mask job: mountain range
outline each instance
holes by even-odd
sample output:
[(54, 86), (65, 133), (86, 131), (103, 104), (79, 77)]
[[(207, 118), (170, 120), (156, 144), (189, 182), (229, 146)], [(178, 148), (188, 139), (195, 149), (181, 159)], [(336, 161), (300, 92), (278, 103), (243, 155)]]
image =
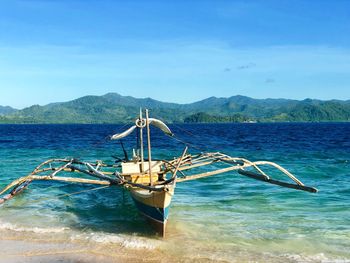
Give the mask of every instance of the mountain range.
[(1, 106), (0, 104), (0, 116), (2, 115), (6, 115), (14, 112), (17, 111), (17, 110), (9, 106)]
[(238, 95), (227, 98), (223, 98), (211, 97), (197, 102), (186, 104), (168, 103), (155, 100), (151, 98), (136, 98), (129, 96), (125, 96), (115, 93), (109, 93), (102, 96), (86, 96), (67, 102), (60, 102), (48, 104), (43, 106), (35, 105), (19, 110), (8, 107), (0, 106), (0, 123), (87, 123), (123, 123), (131, 121), (137, 116), (140, 107), (150, 109), (151, 115), (169, 122), (249, 122), (253, 121), (262, 122), (309, 122), (332, 121), (350, 121), (350, 100), (330, 100), (326, 101), (310, 99), (301, 100), (281, 99), (254, 99), (249, 97)]

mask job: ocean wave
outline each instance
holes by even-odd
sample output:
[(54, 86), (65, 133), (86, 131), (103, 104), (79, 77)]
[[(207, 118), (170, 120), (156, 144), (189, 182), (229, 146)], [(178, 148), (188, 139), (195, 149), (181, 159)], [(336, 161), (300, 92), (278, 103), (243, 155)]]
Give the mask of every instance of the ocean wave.
[(159, 241), (141, 237), (131, 236), (127, 236), (116, 234), (109, 234), (101, 232), (87, 232), (83, 233), (74, 231), (67, 227), (49, 227), (45, 228), (41, 227), (36, 227), (22, 226), (8, 222), (0, 222), (0, 231), (28, 232), (31, 232), (37, 234), (55, 234), (64, 233), (69, 235), (71, 241), (79, 241), (83, 240), (91, 242), (107, 244), (115, 244), (121, 247), (131, 249), (140, 249), (152, 250), (156, 249), (159, 245)]
[(283, 254), (282, 256), (294, 261), (302, 263), (316, 262), (323, 263), (350, 263), (350, 259), (349, 258), (335, 257), (331, 257), (327, 256), (323, 253), (317, 253), (319, 254), (312, 255), (308, 255), (290, 254)]
[(148, 238), (134, 237), (128, 237), (120, 235), (101, 233), (91, 233), (90, 236), (90, 240), (91, 240), (98, 243), (111, 243), (118, 244), (122, 247), (132, 249), (142, 249), (153, 250), (157, 248), (159, 243), (155, 240), (147, 239)]
[(65, 231), (69, 230), (69, 228), (65, 227), (50, 227), (46, 228), (38, 227), (28, 227), (18, 226), (18, 225), (7, 222), (1, 222), (0, 220), (0, 230), (7, 230), (19, 232), (32, 232), (40, 234), (55, 233), (62, 233)]

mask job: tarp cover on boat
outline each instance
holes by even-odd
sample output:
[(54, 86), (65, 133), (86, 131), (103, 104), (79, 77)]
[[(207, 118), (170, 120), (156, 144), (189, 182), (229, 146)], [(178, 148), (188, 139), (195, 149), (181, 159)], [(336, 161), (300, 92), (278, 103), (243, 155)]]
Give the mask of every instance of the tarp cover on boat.
[[(167, 125), (163, 122), (157, 119), (153, 118), (149, 118), (149, 124), (150, 124), (158, 128), (164, 132), (166, 134), (170, 136), (173, 136), (173, 134)], [(111, 140), (116, 140), (121, 139), (127, 136), (133, 132), (137, 126), (135, 125), (125, 131), (121, 133), (113, 134), (115, 135), (111, 136)], [(145, 122), (145, 119), (144, 120)]]
[(170, 136), (173, 136), (173, 134), (166, 124), (163, 122), (157, 119), (153, 118), (149, 118), (149, 120), (150, 124), (158, 128), (164, 132), (166, 134)]

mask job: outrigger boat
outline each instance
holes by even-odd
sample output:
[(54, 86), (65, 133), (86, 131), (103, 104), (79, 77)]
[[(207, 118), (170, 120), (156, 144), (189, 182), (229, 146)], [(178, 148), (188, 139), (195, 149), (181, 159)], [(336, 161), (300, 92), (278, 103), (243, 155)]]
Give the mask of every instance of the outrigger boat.
[[(28, 175), (15, 180), (0, 191), (0, 204), (10, 199), (21, 192), (33, 182), (40, 180), (96, 185), (101, 185), (101, 187), (120, 186), (128, 190), (136, 206), (141, 214), (145, 216), (159, 234), (164, 237), (169, 214), (169, 209), (175, 189), (177, 183), (198, 179), (237, 170), (239, 174), (258, 180), (284, 187), (316, 193), (317, 189), (305, 185), (287, 170), (275, 163), (267, 161), (250, 161), (244, 158), (234, 157), (218, 152), (204, 152), (194, 155), (189, 154), (187, 143), (181, 156), (170, 160), (152, 160), (150, 125), (158, 128), (170, 137), (176, 137), (165, 123), (158, 119), (150, 118), (146, 109), (144, 119), (141, 109), (140, 114), (134, 125), (125, 131), (111, 136), (110, 140), (120, 140), (137, 130), (137, 149), (133, 151), (133, 157), (130, 161), (122, 144), (126, 158), (123, 160), (119, 157), (115, 163), (109, 164), (101, 161), (91, 162), (85, 162), (74, 158), (70, 159), (50, 159), (40, 164)], [(261, 169), (263, 165), (273, 167), (292, 180), (286, 181), (274, 180)], [(214, 168), (203, 173), (192, 173), (186, 176), (184, 171), (193, 170), (204, 166), (215, 166)], [(144, 129), (146, 129), (147, 145), (147, 159), (144, 153)], [(63, 176), (68, 173), (74, 176)]]

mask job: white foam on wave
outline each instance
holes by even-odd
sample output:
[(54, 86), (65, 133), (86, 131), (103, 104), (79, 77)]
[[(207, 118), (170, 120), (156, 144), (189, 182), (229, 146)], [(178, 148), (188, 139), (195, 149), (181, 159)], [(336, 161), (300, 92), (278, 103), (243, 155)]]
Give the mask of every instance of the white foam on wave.
[(297, 262), (301, 262), (306, 263), (310, 262), (331, 263), (350, 263), (350, 259), (349, 258), (335, 257), (331, 257), (333, 258), (328, 257), (323, 253), (317, 253), (319, 254), (312, 255), (308, 255), (290, 254), (283, 254), (282, 256)]
[(18, 226), (18, 225), (7, 222), (1, 222), (0, 220), (0, 230), (8, 230), (18, 232), (32, 232), (40, 234), (53, 233), (61, 233), (67, 230), (69, 230), (69, 228), (65, 227), (52, 228), (30, 227)]
[(123, 235), (110, 234), (102, 233), (91, 233), (89, 239), (92, 241), (99, 243), (111, 243), (120, 245), (121, 247), (133, 249), (141, 249), (154, 250), (158, 245), (156, 240), (152, 240), (150, 239), (132, 236), (133, 237), (127, 237)]
[(159, 246), (159, 241), (146, 238), (142, 237), (121, 235), (119, 234), (110, 234), (102, 232), (77, 232), (67, 227), (49, 227), (45, 228), (41, 227), (35, 227), (23, 226), (15, 224), (8, 222), (4, 222), (0, 221), (0, 231), (29, 232), (40, 234), (57, 234), (62, 233), (69, 234), (71, 241), (79, 240), (83, 240), (93, 242), (107, 244), (115, 244), (119, 246), (124, 248), (135, 249), (140, 249), (153, 250)]

